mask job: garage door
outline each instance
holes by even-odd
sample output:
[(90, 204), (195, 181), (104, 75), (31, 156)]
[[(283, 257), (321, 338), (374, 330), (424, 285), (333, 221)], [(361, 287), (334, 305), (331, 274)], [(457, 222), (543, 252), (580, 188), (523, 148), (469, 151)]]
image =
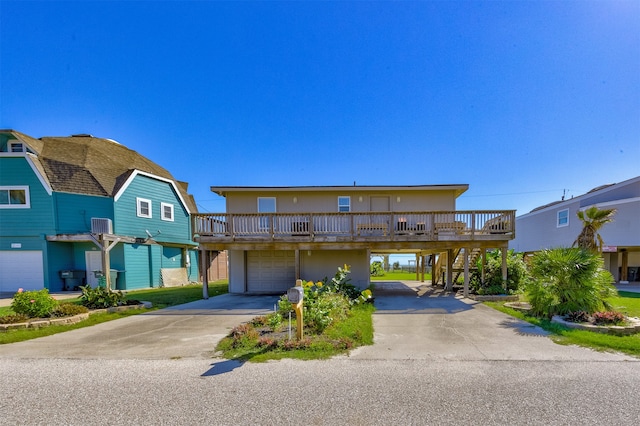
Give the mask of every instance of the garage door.
[(289, 288), (295, 285), (295, 255), (294, 251), (249, 251), (247, 254), (247, 291), (251, 293), (284, 293)]
[(15, 292), (20, 288), (27, 290), (38, 290), (44, 288), (43, 258), (42, 251), (0, 251), (0, 292)]

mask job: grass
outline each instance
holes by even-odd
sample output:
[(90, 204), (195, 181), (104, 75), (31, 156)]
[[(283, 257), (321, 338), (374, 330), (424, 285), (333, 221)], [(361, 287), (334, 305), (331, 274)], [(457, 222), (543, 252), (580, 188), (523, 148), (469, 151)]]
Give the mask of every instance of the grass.
[[(182, 304), (202, 299), (202, 285), (190, 285), (181, 287), (147, 289), (129, 292), (126, 297), (129, 300), (142, 300), (152, 302), (154, 308), (133, 310), (121, 312), (92, 314), (88, 319), (72, 325), (59, 325), (46, 327), (38, 329), (19, 329), (0, 332), (0, 344), (13, 343), (51, 335), (67, 331), (91, 326), (105, 322), (171, 306)], [(218, 281), (209, 284), (209, 297), (227, 293), (228, 289), (228, 281)], [(0, 307), (0, 316), (14, 314), (10, 307)], [(64, 302), (79, 303), (79, 299), (68, 299)]]
[[(218, 345), (216, 349), (221, 352), (225, 358), (256, 362), (261, 362), (286, 358), (302, 360), (327, 359), (333, 356), (346, 353), (350, 349), (360, 346), (373, 344), (373, 328), (372, 315), (375, 310), (372, 304), (366, 303), (352, 307), (348, 318), (343, 321), (332, 323), (321, 336), (305, 336), (305, 348), (297, 348), (285, 349), (281, 347), (261, 347), (257, 345), (257, 338), (244, 338), (234, 344), (234, 340), (230, 337), (224, 338)], [(290, 342), (295, 347), (295, 340)]]
[[(414, 272), (390, 271), (386, 272), (384, 276), (371, 276), (371, 281), (388, 281), (393, 280), (404, 281), (402, 280), (409, 281), (416, 281), (416, 273)], [(425, 273), (425, 280), (431, 280), (431, 274)]]
[[(572, 345), (578, 345), (600, 351), (613, 351), (620, 352), (640, 358), (640, 334), (625, 336), (617, 336), (582, 330), (571, 329), (551, 322), (550, 320), (533, 317), (516, 310), (503, 306), (503, 302), (484, 302), (488, 306), (512, 316), (536, 325), (552, 333), (552, 338), (557, 344)], [(628, 316), (640, 317), (640, 294), (620, 291), (618, 297), (608, 299), (614, 310), (621, 312)]]

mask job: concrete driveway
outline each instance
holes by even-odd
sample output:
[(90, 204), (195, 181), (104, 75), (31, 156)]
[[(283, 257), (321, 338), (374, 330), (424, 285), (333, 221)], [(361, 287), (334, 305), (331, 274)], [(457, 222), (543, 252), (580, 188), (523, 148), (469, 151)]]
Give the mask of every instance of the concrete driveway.
[[(462, 299), (418, 282), (378, 282), (376, 293), (377, 311), (374, 315), (375, 345), (353, 350), (347, 358), (363, 360), (393, 359), (454, 360), (638, 360), (622, 355), (596, 352), (588, 349), (557, 345), (541, 329), (496, 311), (472, 300)], [(203, 300), (29, 341), (0, 346), (0, 358), (145, 359), (212, 358), (216, 344), (235, 326), (256, 316), (270, 313), (279, 298), (274, 296), (248, 296), (227, 294)]]

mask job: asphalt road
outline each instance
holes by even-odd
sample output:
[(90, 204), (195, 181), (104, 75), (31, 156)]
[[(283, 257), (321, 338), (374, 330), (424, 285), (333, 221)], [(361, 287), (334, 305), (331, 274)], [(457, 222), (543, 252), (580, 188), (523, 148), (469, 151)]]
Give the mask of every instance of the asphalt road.
[[(637, 425), (640, 418), (640, 363), (635, 358), (554, 344), (544, 333), (483, 306), (441, 294), (417, 294), (393, 289), (376, 300), (379, 308), (375, 316), (376, 344), (328, 361), (282, 361), (259, 364), (235, 362), (216, 358), (212, 350), (221, 330), (267, 306), (243, 306), (238, 311), (220, 308), (234, 298), (197, 302), (168, 313), (131, 317), (105, 324), (32, 341), (0, 347), (0, 425), (140, 425), (253, 425), (290, 424), (321, 425), (498, 424), (502, 425), (571, 424)], [(161, 337), (169, 350), (164, 351), (152, 342)], [(109, 344), (116, 331), (123, 336)]]

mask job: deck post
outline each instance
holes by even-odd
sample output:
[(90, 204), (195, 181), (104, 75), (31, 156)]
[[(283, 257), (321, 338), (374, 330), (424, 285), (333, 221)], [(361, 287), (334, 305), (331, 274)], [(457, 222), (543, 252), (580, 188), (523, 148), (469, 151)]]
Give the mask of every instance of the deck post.
[(451, 291), (453, 290), (453, 265), (454, 261), (453, 257), (453, 249), (447, 249), (447, 276), (445, 288), (446, 290)]
[(482, 263), (481, 280), (483, 284), (484, 284), (486, 277), (486, 256), (487, 250), (488, 249), (484, 248), (482, 250)]
[(203, 290), (203, 299), (208, 299), (209, 297), (208, 289), (209, 267), (210, 267), (209, 252), (208, 250), (201, 249), (199, 252), (200, 267), (200, 271), (202, 278)]
[(464, 249), (464, 297), (467, 298), (469, 297), (469, 254), (470, 250), (467, 246)]
[(416, 281), (419, 281), (419, 274), (420, 258), (418, 253), (415, 254), (416, 266)]

